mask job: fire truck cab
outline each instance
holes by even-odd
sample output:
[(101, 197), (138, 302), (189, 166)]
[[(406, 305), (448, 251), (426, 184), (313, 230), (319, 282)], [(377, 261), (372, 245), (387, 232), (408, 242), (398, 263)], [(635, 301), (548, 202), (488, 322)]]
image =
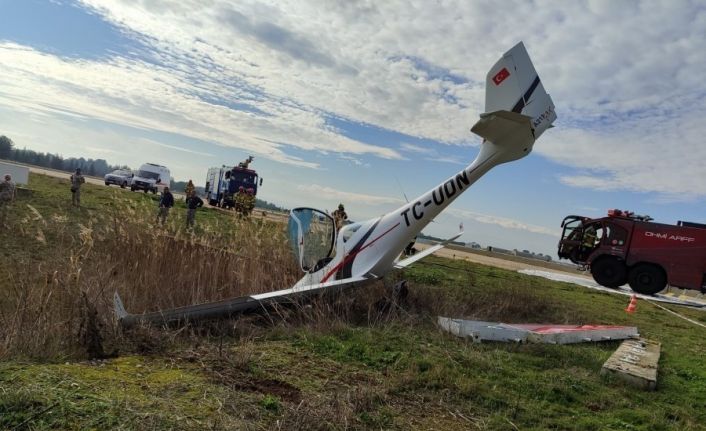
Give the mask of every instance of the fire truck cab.
[(656, 223), (648, 216), (640, 216), (631, 212), (614, 209), (608, 211), (608, 216), (596, 219), (575, 215), (567, 216), (562, 223), (562, 234), (558, 247), (559, 259), (568, 259), (577, 264), (589, 266), (593, 279), (599, 284), (613, 289), (628, 282), (633, 291), (644, 294), (654, 294), (664, 289), (667, 284), (681, 288), (699, 290), (706, 294), (706, 225), (681, 221), (674, 225)]

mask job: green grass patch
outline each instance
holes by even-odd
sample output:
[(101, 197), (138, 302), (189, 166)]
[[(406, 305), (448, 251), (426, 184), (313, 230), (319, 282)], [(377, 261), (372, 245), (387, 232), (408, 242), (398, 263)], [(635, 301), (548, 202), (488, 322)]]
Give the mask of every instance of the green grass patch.
[[(79, 324), (38, 346), (49, 353), (37, 356), (36, 350), (7, 355), (0, 365), (0, 429), (64, 430), (91, 429), (277, 429), (682, 430), (706, 430), (706, 343), (703, 330), (640, 300), (635, 314), (624, 313), (628, 298), (476, 264), (431, 256), (402, 274), (409, 282), (410, 293), (400, 309), (379, 317), (374, 306), (384, 290), (379, 286), (353, 291), (320, 317), (280, 319), (276, 315), (225, 322), (222, 336), (214, 329), (149, 331), (118, 335), (109, 318), (98, 319), (104, 339), (116, 339), (117, 357), (101, 361), (76, 361), (70, 347), (79, 334)], [(123, 299), (134, 308), (143, 293), (145, 305), (157, 300), (156, 290), (171, 300), (190, 286), (214, 287), (205, 296), (229, 295), (243, 286), (281, 286), (287, 282), (259, 269), (257, 262), (288, 259), (285, 248), (271, 247), (283, 236), (284, 225), (262, 222), (242, 222), (221, 211), (199, 211), (195, 233), (185, 233), (179, 206), (170, 216), (166, 241), (147, 226), (131, 226), (122, 243), (139, 251), (137, 244), (149, 244), (160, 259), (142, 253), (138, 262), (113, 256), (115, 268), (85, 250), (105, 246), (112, 238), (101, 225), (115, 221), (114, 214), (136, 214), (146, 220), (156, 214), (155, 196), (87, 185), (83, 192), (84, 209), (71, 209), (67, 182), (31, 174), (32, 197), (17, 201), (10, 222), (16, 233), (3, 236), (3, 263), (0, 267), (0, 316), (12, 315), (1, 306), (24, 285), (30, 292), (52, 286), (46, 305), (59, 296), (77, 295), (82, 290), (92, 293), (100, 316), (111, 316), (109, 295), (113, 288), (127, 293)], [(602, 364), (618, 346), (618, 342), (565, 345), (474, 344), (440, 331), (435, 324), (438, 315), (508, 322), (634, 325), (643, 336), (663, 343), (657, 392), (641, 392), (599, 373)], [(25, 326), (55, 330), (71, 321), (49, 307), (30, 314)], [(691, 318), (706, 323), (706, 312), (669, 307)], [(338, 315), (335, 311), (354, 303), (359, 316)], [(28, 345), (43, 334), (37, 329), (21, 341)], [(233, 256), (249, 256), (247, 261), (228, 267)], [(109, 292), (105, 297), (90, 288), (97, 285)], [(67, 309), (77, 304), (76, 300), (57, 303)], [(165, 255), (177, 263), (167, 267)], [(196, 260), (206, 252), (210, 259)]]

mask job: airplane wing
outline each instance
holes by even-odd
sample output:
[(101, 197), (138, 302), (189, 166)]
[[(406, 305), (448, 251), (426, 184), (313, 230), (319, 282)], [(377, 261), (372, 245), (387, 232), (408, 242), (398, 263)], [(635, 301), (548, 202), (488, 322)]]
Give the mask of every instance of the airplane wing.
[(435, 252), (441, 249), (449, 243), (455, 240), (461, 236), (465, 232), (461, 232), (456, 235), (440, 243), (426, 249), (413, 255), (413, 256), (403, 260), (398, 261), (394, 266), (394, 268), (403, 269), (410, 265)]
[(212, 302), (187, 306), (141, 314), (131, 314), (127, 312), (117, 291), (114, 295), (114, 307), (117, 318), (123, 327), (128, 328), (142, 323), (167, 324), (182, 321), (190, 321), (200, 319), (208, 319), (221, 318), (265, 308), (277, 304), (293, 303), (299, 299), (317, 294), (335, 292), (374, 280), (376, 278), (363, 276), (304, 286), (296, 286), (291, 288), (265, 293), (233, 298)]

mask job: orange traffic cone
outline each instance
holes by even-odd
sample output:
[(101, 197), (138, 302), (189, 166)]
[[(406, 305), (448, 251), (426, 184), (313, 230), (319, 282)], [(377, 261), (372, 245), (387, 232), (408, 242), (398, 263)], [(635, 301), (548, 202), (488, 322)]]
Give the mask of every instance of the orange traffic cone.
[(636, 309), (637, 299), (637, 297), (634, 293), (631, 298), (630, 302), (628, 306), (625, 310), (628, 313), (634, 313)]

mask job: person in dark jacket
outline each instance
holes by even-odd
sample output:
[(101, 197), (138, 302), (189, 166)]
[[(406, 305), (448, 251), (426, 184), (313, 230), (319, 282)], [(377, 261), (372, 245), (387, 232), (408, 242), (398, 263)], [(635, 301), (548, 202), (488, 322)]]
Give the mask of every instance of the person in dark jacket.
[(164, 187), (164, 188), (159, 201), (159, 210), (157, 216), (157, 223), (161, 222), (162, 226), (166, 221), (170, 210), (174, 205), (174, 198), (168, 187)]
[(202, 207), (203, 205), (203, 200), (198, 196), (195, 193), (186, 199), (187, 213), (186, 221), (187, 225), (187, 228), (194, 226), (195, 216), (197, 208)]

